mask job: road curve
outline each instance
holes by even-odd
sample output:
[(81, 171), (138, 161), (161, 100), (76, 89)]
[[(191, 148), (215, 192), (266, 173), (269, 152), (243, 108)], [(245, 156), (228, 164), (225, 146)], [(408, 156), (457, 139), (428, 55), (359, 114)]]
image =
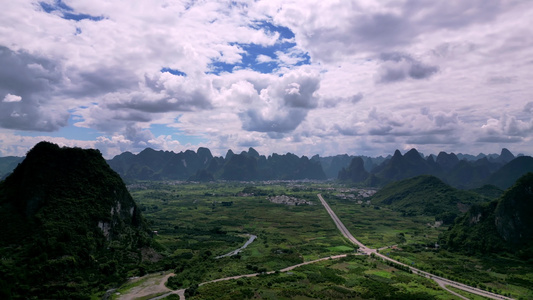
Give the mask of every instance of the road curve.
[(507, 297), (480, 289), (473, 287), (438, 276), (415, 268), (402, 263), (380, 253), (373, 249), (366, 246), (356, 239), (347, 229), (323, 198), (321, 194), (317, 194), (319, 199), (333, 220), (337, 227), (346, 238), (359, 247), (360, 251), (369, 254), (373, 254), (383, 259), (409, 268), (413, 273), (433, 280), (447, 291), (451, 291), (443, 287), (447, 285), (472, 293), (493, 299), (501, 299), (512, 300), (512, 298)]

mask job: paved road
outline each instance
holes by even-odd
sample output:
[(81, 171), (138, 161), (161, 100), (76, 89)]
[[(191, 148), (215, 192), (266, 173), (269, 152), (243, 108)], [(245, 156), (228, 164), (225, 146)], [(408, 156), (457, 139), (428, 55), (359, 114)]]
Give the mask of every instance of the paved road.
[(232, 256), (236, 255), (243, 250), (257, 238), (257, 236), (255, 235), (247, 234), (245, 235), (250, 237), (249, 238), (245, 244), (239, 248), (230, 252), (226, 254), (215, 257), (215, 259), (219, 259), (225, 257)]
[[(340, 255), (330, 256), (311, 261), (306, 262), (298, 264), (279, 270), (281, 272), (287, 272), (301, 266), (318, 262), (326, 260), (343, 258), (349, 255), (347, 254), (342, 254)], [(239, 275), (230, 277), (221, 278), (201, 283), (198, 285), (201, 286), (207, 284), (223, 281), (232, 280), (243, 278), (259, 276), (264, 273), (254, 273), (250, 274)], [(178, 294), (182, 300), (186, 299), (184, 295), (185, 288), (180, 290), (172, 291), (162, 295), (149, 299), (152, 300), (156, 300), (163, 299), (172, 294)], [(275, 271), (270, 271), (263, 274), (271, 274), (275, 273)], [(171, 273), (170, 276), (175, 274)], [(167, 290), (169, 289), (165, 287)]]
[(370, 249), (367, 247), (362, 243), (355, 238), (348, 230), (336, 215), (327, 203), (319, 193), (317, 196), (335, 223), (337, 227), (341, 232), (344, 237), (345, 237), (353, 243), (359, 246), (360, 251), (362, 251), (368, 254), (370, 254), (372, 249)]
[(475, 294), (494, 299), (507, 299), (511, 300), (511, 298), (489, 292), (473, 287), (438, 276), (429, 273), (415, 268), (402, 263), (380, 253), (373, 249), (366, 246), (356, 239), (347, 229), (320, 194), (317, 195), (317, 196), (333, 220), (337, 227), (345, 237), (353, 243), (359, 246), (360, 252), (364, 252), (366, 254), (374, 254), (386, 260), (408, 267), (415, 274), (432, 279), (438, 284), (446, 290), (452, 292), (444, 287), (447, 285)]

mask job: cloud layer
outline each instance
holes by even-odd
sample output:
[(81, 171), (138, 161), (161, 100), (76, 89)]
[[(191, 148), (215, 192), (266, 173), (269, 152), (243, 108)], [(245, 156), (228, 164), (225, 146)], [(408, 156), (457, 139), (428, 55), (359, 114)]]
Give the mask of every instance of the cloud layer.
[(7, 1), (0, 17), (0, 155), (22, 155), (41, 138), (72, 146), (97, 147), (108, 157), (124, 151), (139, 151), (146, 147), (177, 151), (204, 146), (221, 155), (231, 148), (237, 151), (253, 146), (263, 153), (282, 152), (328, 155), (343, 153), (371, 155), (389, 154), (396, 149), (418, 148), (425, 153), (443, 151), (468, 152), (497, 152), (503, 147), (530, 155), (533, 130), (531, 38), (533, 7), (528, 0), (424, 1), (283, 1), (279, 0), (241, 1), (130, 1), (123, 3), (95, 0)]

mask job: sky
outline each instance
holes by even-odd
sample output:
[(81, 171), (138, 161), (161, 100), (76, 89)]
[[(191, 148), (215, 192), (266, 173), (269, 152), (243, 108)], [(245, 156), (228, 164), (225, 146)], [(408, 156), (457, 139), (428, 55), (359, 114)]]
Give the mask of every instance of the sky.
[(504, 146), (514, 153), (533, 155), (533, 0), (401, 0), (324, 1), (306, 0), (207, 1), (141, 0), (18, 0), (4, 1), (0, 15), (0, 156), (22, 156), (39, 141), (46, 140), (65, 146), (99, 149), (107, 159), (126, 151), (137, 153), (148, 147), (178, 152), (207, 146), (214, 155), (224, 155), (229, 148), (238, 153), (252, 147), (262, 154), (332, 155), (341, 154), (377, 156), (415, 148), (427, 155), (441, 151), (470, 154), (499, 153)]

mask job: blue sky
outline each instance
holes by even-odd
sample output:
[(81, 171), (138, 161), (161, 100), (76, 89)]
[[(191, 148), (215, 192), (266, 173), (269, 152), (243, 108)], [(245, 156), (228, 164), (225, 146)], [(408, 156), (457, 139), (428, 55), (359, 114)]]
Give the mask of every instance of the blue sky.
[(499, 153), (504, 146), (514, 153), (531, 154), (533, 127), (533, 103), (531, 55), (533, 43), (531, 39), (533, 7), (530, 1), (477, 0), (471, 1), (293, 1), (269, 0), (247, 1), (159, 1), (47, 0), (41, 1), (21, 0), (4, 3), (0, 16), (0, 124), (0, 156), (22, 155), (40, 140), (48, 140), (62, 145), (97, 148), (108, 158), (125, 151), (138, 152), (147, 147), (175, 152), (207, 146), (216, 155), (224, 155), (229, 148), (237, 152), (253, 147), (263, 154), (292, 152), (301, 155), (332, 155), (345, 153), (376, 156), (415, 148), (426, 154), (442, 151), (460, 153)]

